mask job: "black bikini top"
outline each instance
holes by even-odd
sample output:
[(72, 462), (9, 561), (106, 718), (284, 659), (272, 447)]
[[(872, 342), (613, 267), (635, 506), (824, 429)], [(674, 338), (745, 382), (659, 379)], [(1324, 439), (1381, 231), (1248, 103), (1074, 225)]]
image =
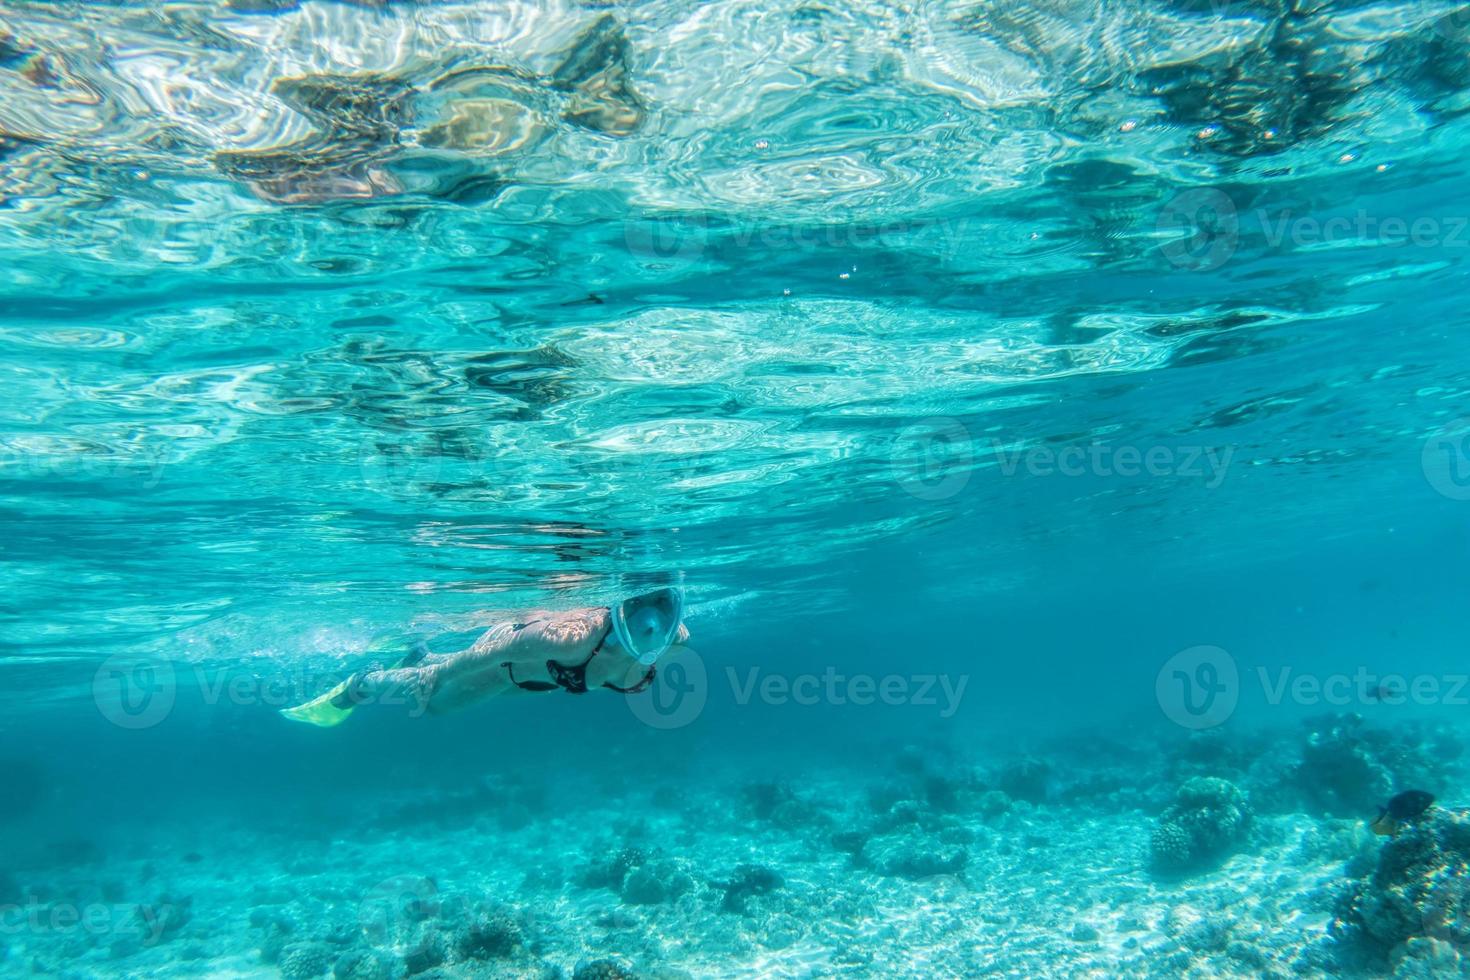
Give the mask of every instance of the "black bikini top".
[[(586, 674), (588, 666), (603, 648), (612, 632), (612, 626), (610, 621), (608, 628), (586, 659), (579, 664), (569, 665), (552, 660), (546, 660), (546, 667), (552, 678), (552, 682), (542, 681), (518, 681), (514, 676), (513, 665), (509, 660), (503, 663), (511, 682), (520, 689), (536, 692), (543, 692), (561, 689), (574, 694), (587, 693)], [(623, 687), (605, 681), (602, 687), (630, 695), (640, 693), (645, 690), (653, 683), (657, 668), (651, 665), (643, 678), (636, 684), (630, 687)], [(527, 623), (516, 623), (512, 628), (513, 632), (518, 632), (526, 627)]]

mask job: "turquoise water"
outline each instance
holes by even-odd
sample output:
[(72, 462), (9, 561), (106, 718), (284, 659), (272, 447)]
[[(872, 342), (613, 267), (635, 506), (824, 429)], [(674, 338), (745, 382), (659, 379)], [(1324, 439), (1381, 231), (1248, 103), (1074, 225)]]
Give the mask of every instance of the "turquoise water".
[[(1470, 317), (1466, 316), (1470, 6), (1424, 2), (824, 3), (7, 3), (0, 11), (0, 705), (0, 835), (0, 972), (17, 976), (891, 976), (1458, 975), (1470, 935), (1435, 869), (1470, 859), (1454, 832), (1466, 796), (1464, 614), (1470, 578)], [(367, 709), (331, 732), (289, 725), (275, 713), (418, 644), (448, 654), (522, 609), (603, 606), (676, 575), (685, 582), (691, 638), (645, 694), (499, 698), (445, 718)], [(1439, 841), (1395, 919), (1376, 897), (1417, 832)], [(1407, 788), (1439, 798), (1429, 817), (1383, 844), (1363, 824)], [(1161, 856), (1174, 826), (1213, 842), (1177, 867)]]

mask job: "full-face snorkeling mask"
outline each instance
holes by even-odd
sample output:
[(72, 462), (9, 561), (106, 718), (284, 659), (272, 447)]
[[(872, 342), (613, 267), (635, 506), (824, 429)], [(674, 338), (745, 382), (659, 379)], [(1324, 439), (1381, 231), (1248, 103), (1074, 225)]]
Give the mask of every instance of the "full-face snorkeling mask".
[(645, 665), (652, 665), (671, 647), (677, 637), (684, 610), (684, 594), (681, 588), (664, 588), (630, 598), (612, 607), (611, 614), (613, 630), (617, 640), (627, 653)]

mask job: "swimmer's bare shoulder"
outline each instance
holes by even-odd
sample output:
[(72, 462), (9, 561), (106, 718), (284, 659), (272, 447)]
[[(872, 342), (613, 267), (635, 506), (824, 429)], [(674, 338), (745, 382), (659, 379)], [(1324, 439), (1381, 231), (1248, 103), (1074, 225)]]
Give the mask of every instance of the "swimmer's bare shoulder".
[(611, 626), (609, 609), (601, 607), (574, 610), (550, 617), (529, 626), (524, 632), (528, 634), (522, 642), (526, 644), (527, 653), (532, 656), (590, 652), (607, 633)]
[(609, 611), (605, 606), (564, 611), (533, 610), (519, 615), (514, 630), (504, 625), (488, 629), (466, 650), (449, 658), (462, 671), (476, 664), (529, 663), (590, 652), (605, 635), (610, 627)]

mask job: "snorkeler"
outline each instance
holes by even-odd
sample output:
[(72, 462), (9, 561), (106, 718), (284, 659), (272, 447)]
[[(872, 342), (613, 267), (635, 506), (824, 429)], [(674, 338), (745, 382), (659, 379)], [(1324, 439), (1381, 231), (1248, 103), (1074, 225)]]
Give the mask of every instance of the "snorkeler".
[(680, 589), (666, 588), (625, 600), (615, 606), (527, 614), (519, 621), (500, 623), (486, 630), (470, 648), (447, 655), (430, 655), (421, 647), (397, 668), (361, 671), (315, 700), (280, 712), (289, 719), (322, 727), (338, 726), (359, 706), (370, 702), (402, 704), (435, 714), (456, 710), (479, 700), (501, 694), (563, 691), (576, 694), (603, 689), (625, 694), (638, 694), (654, 682), (657, 661), (675, 646), (686, 642), (690, 633), (683, 624), (683, 595)]

